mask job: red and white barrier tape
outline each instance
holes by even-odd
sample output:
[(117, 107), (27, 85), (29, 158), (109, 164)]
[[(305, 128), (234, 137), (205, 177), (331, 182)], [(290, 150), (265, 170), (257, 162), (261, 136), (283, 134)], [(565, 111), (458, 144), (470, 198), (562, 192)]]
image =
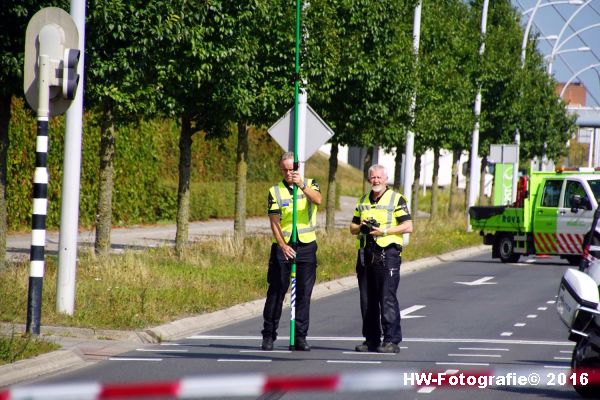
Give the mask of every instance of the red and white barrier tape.
[(17, 386), (0, 393), (0, 400), (82, 400), (168, 397), (178, 399), (197, 399), (209, 397), (223, 397), (256, 396), (272, 392), (295, 392), (299, 391), (332, 392), (354, 392), (416, 389), (422, 387), (459, 388), (475, 388), (482, 389), (501, 386), (526, 387), (589, 385), (600, 385), (600, 371), (594, 370), (575, 373), (567, 369), (558, 370), (522, 368), (510, 370), (450, 371), (385, 370), (343, 373), (323, 376), (266, 376), (261, 374), (227, 375), (183, 378), (175, 381), (120, 384), (82, 383)]

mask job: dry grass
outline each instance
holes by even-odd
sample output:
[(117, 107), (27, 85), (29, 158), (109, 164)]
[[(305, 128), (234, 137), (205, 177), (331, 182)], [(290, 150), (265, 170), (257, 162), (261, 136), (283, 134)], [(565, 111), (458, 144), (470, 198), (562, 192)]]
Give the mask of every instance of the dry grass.
[[(42, 324), (117, 329), (133, 329), (156, 325), (181, 317), (212, 311), (265, 296), (267, 262), (271, 239), (264, 236), (249, 237), (241, 244), (230, 236), (193, 243), (181, 258), (177, 257), (172, 249), (167, 247), (98, 258), (89, 252), (80, 254), (77, 276), (76, 311), (71, 317), (56, 313), (56, 260), (48, 259), (43, 291)], [(410, 260), (480, 243), (479, 235), (465, 233), (466, 221), (462, 215), (433, 222), (421, 220), (403, 255), (404, 260)], [(343, 228), (328, 235), (319, 232), (319, 257), (318, 281), (325, 281), (354, 274), (356, 250), (353, 237)], [(0, 290), (7, 301), (0, 302), (0, 321), (16, 323), (25, 323), (28, 279), (28, 265), (21, 263), (0, 271)]]

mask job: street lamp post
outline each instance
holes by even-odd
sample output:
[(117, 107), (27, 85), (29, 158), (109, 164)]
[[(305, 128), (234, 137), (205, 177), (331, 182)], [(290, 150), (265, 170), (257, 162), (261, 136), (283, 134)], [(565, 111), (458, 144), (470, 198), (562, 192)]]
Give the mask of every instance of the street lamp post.
[[(478, 157), (480, 117), (482, 96), (481, 89), (481, 82), (479, 82), (474, 105), (474, 119), (475, 121), (472, 136), (472, 140), (470, 156), (470, 173), (468, 199), (468, 207), (474, 206), (477, 196), (480, 171), (480, 163)], [(481, 42), (478, 54), (481, 60), (483, 57), (485, 50), (485, 38), (487, 27), (487, 19), (489, 0), (484, 0), (482, 10), (480, 37)], [(469, 232), (471, 228), (469, 220), (466, 228)]]

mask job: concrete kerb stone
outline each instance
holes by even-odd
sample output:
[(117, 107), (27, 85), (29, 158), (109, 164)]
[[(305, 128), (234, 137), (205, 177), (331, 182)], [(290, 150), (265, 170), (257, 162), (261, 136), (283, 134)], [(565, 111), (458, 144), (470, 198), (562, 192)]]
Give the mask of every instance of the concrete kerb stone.
[[(92, 339), (110, 339), (118, 341), (148, 344), (182, 339), (193, 334), (202, 333), (210, 330), (255, 317), (261, 314), (265, 299), (258, 299), (221, 310), (200, 315), (184, 318), (140, 331), (97, 330), (84, 328), (54, 327), (42, 327), (41, 332), (44, 337), (50, 335), (60, 343), (59, 337), (82, 337)], [(77, 354), (77, 349), (64, 349), (49, 353), (30, 359), (20, 361), (0, 367), (0, 387), (6, 386), (59, 371), (90, 364)], [(440, 255), (403, 263), (401, 270), (401, 275), (406, 275), (464, 257), (482, 254), (489, 251), (489, 247), (481, 245)], [(356, 276), (351, 276), (315, 285), (312, 298), (317, 299), (343, 292), (357, 287)], [(8, 324), (0, 324), (0, 332), (10, 332), (7, 328)], [(21, 325), (10, 325), (14, 331), (25, 328)], [(284, 304), (289, 305), (289, 294)]]
[(34, 378), (38, 376), (49, 374), (71, 368), (87, 365), (89, 364), (71, 350), (59, 350), (53, 352), (41, 355), (33, 359), (21, 360), (11, 364), (0, 366), (0, 387), (2, 387)]

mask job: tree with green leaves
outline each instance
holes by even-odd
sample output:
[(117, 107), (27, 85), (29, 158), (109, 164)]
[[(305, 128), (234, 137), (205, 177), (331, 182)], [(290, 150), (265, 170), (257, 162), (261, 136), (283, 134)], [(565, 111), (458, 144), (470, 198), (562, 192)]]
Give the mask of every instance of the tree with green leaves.
[(431, 218), (435, 218), (437, 210), (439, 159), (441, 149), (461, 149), (468, 140), (467, 134), (472, 127), (472, 115), (471, 104), (475, 89), (472, 82), (467, 78), (476, 65), (477, 31), (470, 29), (464, 22), (469, 13), (468, 5), (459, 0), (425, 1), (423, 16), (418, 79), (419, 85), (419, 94), (415, 112), (415, 125), (417, 134), (415, 138), (416, 152), (420, 153), (433, 148), (434, 157), (431, 204)]
[[(335, 135), (331, 140), (332, 149), (330, 158), (327, 203), (327, 229), (333, 228), (335, 208), (335, 175), (337, 168), (338, 145), (371, 146), (378, 144), (387, 147), (397, 144), (408, 122), (408, 108), (412, 84), (408, 78), (412, 67), (411, 54), (412, 13), (415, 1), (382, 1), (366, 3), (362, 1), (349, 0), (335, 2), (320, 15), (324, 21), (328, 21), (326, 28), (332, 33), (329, 44), (323, 45), (324, 39), (311, 34), (313, 27), (309, 26), (308, 52), (313, 48), (322, 49), (331, 48), (331, 58), (324, 61), (322, 65), (326, 68), (326, 75), (321, 68), (312, 69), (307, 65), (307, 81), (317, 89), (310, 102), (334, 130)], [(310, 10), (315, 5), (311, 2)]]
[(100, 154), (95, 250), (98, 254), (106, 254), (110, 249), (110, 234), (112, 226), (112, 205), (115, 147), (117, 126), (121, 124), (134, 123), (144, 116), (155, 115), (160, 95), (157, 85), (155, 62), (155, 43), (153, 38), (163, 36), (165, 31), (176, 29), (176, 21), (164, 8), (164, 2), (133, 2), (121, 0), (98, 0), (89, 4), (86, 27), (87, 33), (86, 58), (85, 105), (98, 112), (98, 123), (101, 129)]

